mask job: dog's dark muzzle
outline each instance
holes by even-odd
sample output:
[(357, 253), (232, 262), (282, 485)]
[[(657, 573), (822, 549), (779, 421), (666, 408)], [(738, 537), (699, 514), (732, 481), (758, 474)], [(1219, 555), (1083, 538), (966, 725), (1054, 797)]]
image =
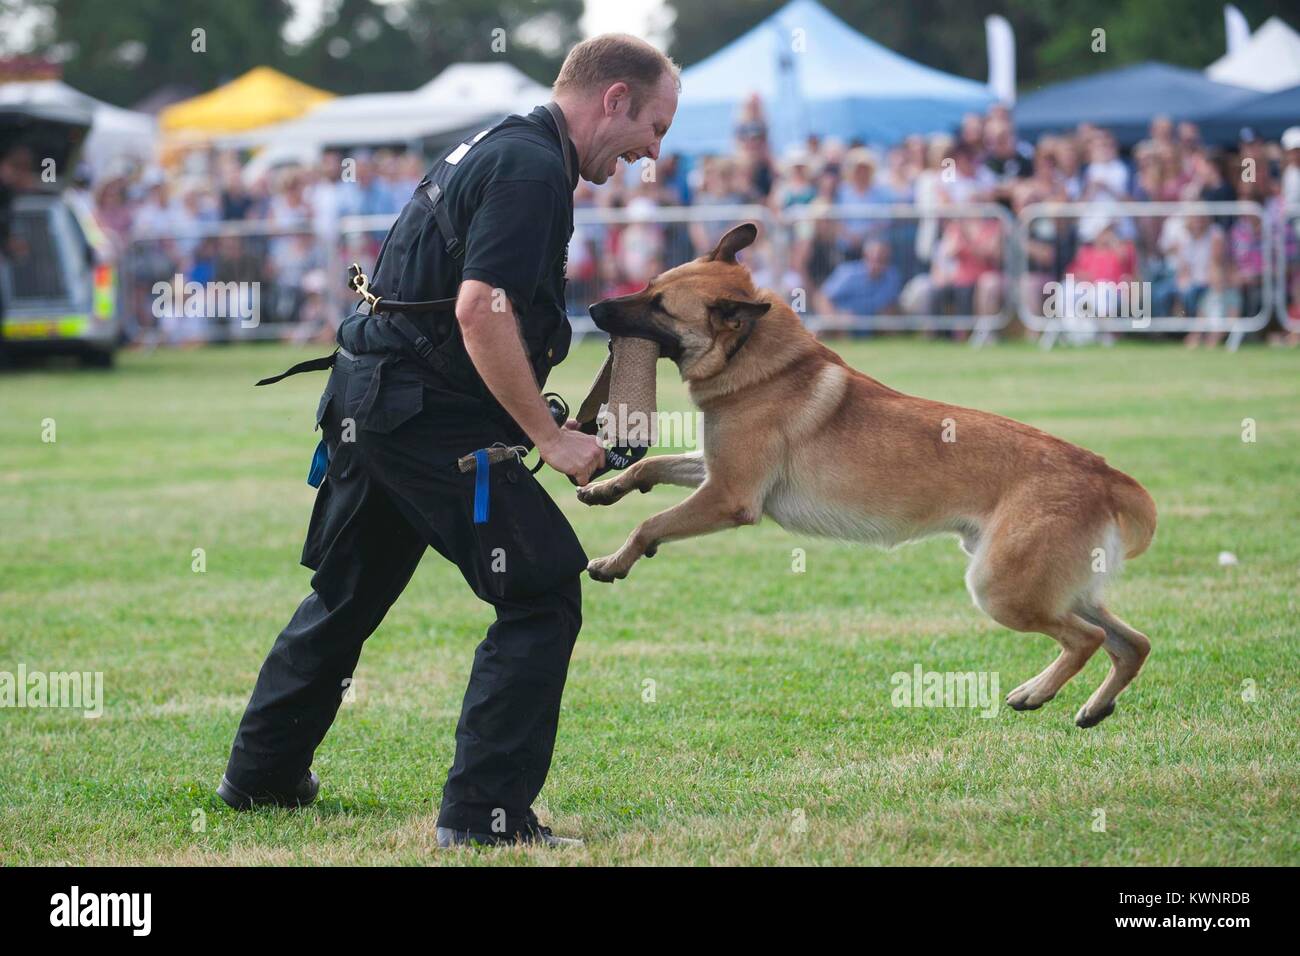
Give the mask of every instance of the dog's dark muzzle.
[(618, 300), (604, 300), (590, 305), (589, 314), (597, 328), (612, 336), (640, 338), (656, 342), (660, 347), (660, 355), (674, 361), (681, 357), (681, 343), (673, 333), (649, 320), (635, 320), (628, 317), (625, 305)]

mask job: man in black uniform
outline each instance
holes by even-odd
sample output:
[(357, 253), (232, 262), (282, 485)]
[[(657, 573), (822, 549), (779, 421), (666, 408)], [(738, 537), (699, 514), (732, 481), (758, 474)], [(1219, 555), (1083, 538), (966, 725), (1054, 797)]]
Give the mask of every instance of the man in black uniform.
[[(512, 458), (461, 473), (457, 458), (498, 443), (536, 447), (542, 460), (582, 485), (605, 461), (600, 440), (554, 420), (541, 392), (550, 368), (566, 356), (571, 335), (564, 304), (564, 272), (577, 176), (601, 184), (614, 174), (618, 160), (655, 159), (676, 108), (678, 81), (673, 63), (648, 44), (627, 35), (605, 35), (583, 42), (567, 56), (548, 105), (514, 117), (445, 153), (426, 176), (386, 237), (370, 284), (380, 303), (361, 307), (339, 327), (337, 354), (316, 414), (329, 454), (301, 561), (314, 571), (311, 593), (300, 605), (263, 664), (218, 792), (233, 807), (304, 805), (320, 786), (309, 766), (341, 703), (364, 642), (405, 587), (428, 545), (456, 564), (476, 595), (496, 608), (497, 617), (476, 651), (438, 821), (438, 843), (565, 842), (540, 825), (531, 808), (549, 770), (569, 658), (581, 624), (580, 577), (588, 558), (562, 513), (525, 467)], [(420, 303), (455, 296), (455, 310), (401, 315), (385, 310), (382, 299)]]

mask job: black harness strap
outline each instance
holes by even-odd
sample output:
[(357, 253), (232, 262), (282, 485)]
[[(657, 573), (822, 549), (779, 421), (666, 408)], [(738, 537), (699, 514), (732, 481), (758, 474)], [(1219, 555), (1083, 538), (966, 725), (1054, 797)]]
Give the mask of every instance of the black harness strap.
[(443, 236), (446, 252), (455, 259), (463, 258), (465, 250), (453, 227), (443, 199), (441, 187), (436, 184), (430, 184), (425, 191), (432, 205), (432, 211), (439, 230)]
[(415, 324), (397, 311), (387, 313), (388, 320), (408, 342), (420, 358), (438, 371), (442, 371), (446, 361), (444, 357), (436, 355), (436, 347), (422, 332)]
[(290, 376), (305, 372), (325, 370), (330, 368), (334, 365), (338, 350), (330, 355), (304, 361), (296, 364), (281, 374), (266, 378), (254, 383), (259, 386), (274, 384)]
[(565, 174), (567, 182), (571, 182), (573, 178), (572, 161), (569, 152), (569, 141), (567, 121), (562, 111), (554, 101), (549, 101), (544, 105), (556, 125), (559, 136)]

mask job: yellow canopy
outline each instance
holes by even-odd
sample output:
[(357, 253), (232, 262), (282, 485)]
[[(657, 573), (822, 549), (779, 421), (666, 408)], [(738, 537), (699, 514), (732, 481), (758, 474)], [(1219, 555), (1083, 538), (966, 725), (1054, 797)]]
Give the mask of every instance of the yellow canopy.
[(242, 131), (295, 118), (327, 100), (333, 99), (334, 95), (295, 80), (269, 67), (257, 67), (232, 81), (213, 90), (165, 108), (159, 115), (160, 128), (167, 132), (226, 133)]

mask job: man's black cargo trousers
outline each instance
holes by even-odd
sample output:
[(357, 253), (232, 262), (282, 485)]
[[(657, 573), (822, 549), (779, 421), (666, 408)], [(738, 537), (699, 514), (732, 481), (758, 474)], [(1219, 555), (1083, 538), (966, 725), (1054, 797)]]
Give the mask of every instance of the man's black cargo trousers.
[(474, 524), (474, 474), (458, 471), (457, 456), (508, 438), (486, 419), (465, 423), (454, 435), (436, 418), (420, 414), (425, 402), (438, 399), (412, 358), (374, 353), (351, 359), (339, 353), (317, 414), (330, 452), (329, 468), (317, 496), (302, 559), (314, 572), (311, 594), (302, 602), (265, 661), (234, 743), (226, 775), (237, 788), (249, 793), (290, 791), (306, 771), (340, 706), (365, 641), (406, 586), (428, 545), (456, 564), (477, 597), (495, 606), (496, 618), (476, 652), (456, 736), (456, 754), (446, 782), (438, 825), (489, 833), (527, 831), (531, 805), (548, 775), (570, 654), (581, 625), (580, 577), (588, 559), (564, 515), (523, 465), (513, 460), (491, 465), (488, 521)]

